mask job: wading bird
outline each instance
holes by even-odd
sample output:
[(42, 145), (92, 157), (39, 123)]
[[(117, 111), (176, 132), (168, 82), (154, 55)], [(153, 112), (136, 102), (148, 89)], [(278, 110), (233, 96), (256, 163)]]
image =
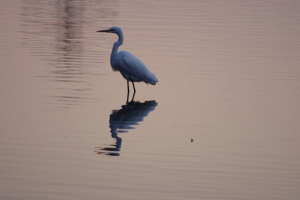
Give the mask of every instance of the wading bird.
[(155, 85), (158, 81), (158, 80), (154, 74), (150, 72), (144, 64), (137, 58), (130, 53), (126, 51), (122, 51), (118, 52), (118, 47), (122, 45), (124, 40), (123, 34), (121, 28), (119, 27), (114, 26), (109, 29), (105, 30), (100, 30), (96, 32), (102, 32), (113, 33), (117, 34), (119, 38), (117, 42), (114, 43), (111, 55), (111, 59), (110, 60), (113, 71), (119, 71), (122, 75), (127, 81), (127, 85), (128, 93), (129, 95), (129, 81), (131, 81), (134, 89), (134, 95), (136, 91), (135, 89), (134, 82), (139, 82), (143, 81), (147, 84), (151, 83), (149, 84)]

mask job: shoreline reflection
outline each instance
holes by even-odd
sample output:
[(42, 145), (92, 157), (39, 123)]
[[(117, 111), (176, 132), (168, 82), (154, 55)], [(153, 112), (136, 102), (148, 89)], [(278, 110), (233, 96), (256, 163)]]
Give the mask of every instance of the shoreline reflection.
[(143, 103), (136, 101), (127, 102), (126, 104), (121, 106), (123, 108), (119, 110), (113, 110), (111, 116), (110, 114), (109, 124), (111, 136), (113, 138), (117, 141), (113, 144), (109, 145), (109, 147), (96, 147), (95, 152), (98, 154), (103, 154), (111, 156), (120, 156), (120, 152), (122, 143), (122, 138), (118, 137), (118, 133), (125, 133), (129, 131), (127, 130), (134, 129), (135, 129), (134, 125), (135, 126), (140, 124), (137, 122), (142, 122), (147, 115), (152, 111), (154, 111), (157, 105), (157, 103), (154, 99), (150, 101), (146, 101)]

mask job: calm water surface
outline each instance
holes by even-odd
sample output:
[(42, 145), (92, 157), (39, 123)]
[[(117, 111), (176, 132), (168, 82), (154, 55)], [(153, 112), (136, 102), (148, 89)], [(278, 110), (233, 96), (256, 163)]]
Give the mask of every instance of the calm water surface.
[[(292, 0), (236, 1), (71, 1), (13, 0), (1, 2), (0, 59), (1, 74), (0, 79), (1, 138), (0, 143), (0, 199), (189, 199), (293, 199), (300, 199), (300, 67), (300, 2)], [(116, 35), (95, 32), (115, 25), (122, 27), (125, 41), (119, 50), (127, 50), (139, 58), (157, 77), (159, 81), (156, 87), (142, 83), (136, 84), (137, 92), (133, 102), (127, 103), (127, 83), (120, 74), (112, 71), (109, 61), (113, 43), (118, 39)]]

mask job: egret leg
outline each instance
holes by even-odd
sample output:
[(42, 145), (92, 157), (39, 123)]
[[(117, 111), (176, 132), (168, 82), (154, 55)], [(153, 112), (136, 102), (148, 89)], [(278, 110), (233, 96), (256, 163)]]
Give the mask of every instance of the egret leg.
[(133, 102), (135, 96), (135, 92), (134, 91), (131, 102)]
[(129, 92), (129, 81), (127, 79), (127, 87), (128, 91), (127, 96), (127, 102), (128, 104)]
[(134, 90), (134, 91), (131, 102), (135, 99), (134, 98), (136, 92), (134, 84), (134, 82), (132, 82)]
[(135, 89), (134, 82), (132, 82), (134, 90), (134, 95), (136, 91)]
[(127, 85), (128, 95), (129, 93), (129, 80), (127, 80)]

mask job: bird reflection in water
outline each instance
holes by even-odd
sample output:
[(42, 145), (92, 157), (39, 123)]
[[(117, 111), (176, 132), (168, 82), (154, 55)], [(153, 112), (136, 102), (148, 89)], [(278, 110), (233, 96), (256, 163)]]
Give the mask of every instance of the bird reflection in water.
[(116, 143), (112, 144), (108, 147), (96, 147), (95, 152), (98, 154), (103, 154), (113, 156), (120, 156), (120, 151), (122, 142), (122, 138), (118, 137), (118, 133), (123, 133), (128, 132), (129, 129), (134, 129), (133, 125), (140, 125), (137, 123), (143, 121), (146, 116), (157, 107), (157, 102), (153, 100), (151, 101), (146, 101), (143, 103), (136, 101), (127, 102), (125, 105), (122, 105), (122, 109), (118, 110), (113, 110), (109, 120), (109, 125), (112, 138), (116, 139)]

